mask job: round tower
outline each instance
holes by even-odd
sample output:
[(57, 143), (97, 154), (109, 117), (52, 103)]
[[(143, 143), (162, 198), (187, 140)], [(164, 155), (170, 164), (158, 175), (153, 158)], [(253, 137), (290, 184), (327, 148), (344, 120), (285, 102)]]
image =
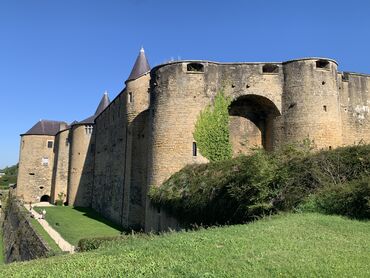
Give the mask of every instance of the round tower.
[(71, 143), (70, 150), (69, 178), (68, 182), (67, 199), (68, 205), (75, 206), (87, 207), (91, 205), (91, 192), (93, 180), (94, 160), (95, 151), (94, 128), (94, 119), (109, 105), (110, 101), (106, 92), (102, 98), (94, 115), (89, 117), (82, 121), (72, 124), (70, 134)]
[(138, 229), (142, 229), (144, 225), (147, 175), (147, 159), (148, 139), (147, 124), (149, 100), (150, 67), (143, 48), (141, 48), (131, 72), (126, 82), (126, 87), (125, 91), (126, 95), (125, 105), (126, 109), (126, 121), (127, 125), (126, 134), (126, 146), (124, 195), (122, 215), (122, 225), (127, 228)]
[(55, 153), (53, 175), (51, 189), (51, 203), (55, 204), (54, 203), (59, 200), (64, 203), (66, 199), (68, 179), (69, 157), (69, 148), (70, 144), (69, 143), (70, 128), (69, 125), (66, 129), (59, 131), (55, 137)]
[(319, 148), (333, 148), (342, 145), (339, 96), (337, 81), (337, 64), (334, 60), (318, 58), (307, 58), (298, 60), (288, 61), (283, 64), (284, 76), (284, 89), (282, 99), (282, 112), (284, 124), (284, 136), (286, 142), (292, 142), (301, 141), (307, 138), (314, 141), (315, 145)]
[[(148, 176), (148, 186), (159, 186), (174, 173), (178, 171), (187, 164), (198, 163), (208, 161), (198, 153), (197, 147), (193, 134), (196, 121), (199, 114), (211, 101), (211, 96), (216, 90), (217, 85), (211, 86), (207, 86), (207, 79), (217, 83), (217, 78), (218, 71), (206, 62), (185, 61), (171, 63), (159, 66), (152, 70), (150, 114), (149, 118), (151, 130), (150, 140)], [(145, 229), (147, 231), (155, 230), (159, 231), (171, 228), (177, 229), (177, 222), (172, 218), (168, 216), (164, 210), (158, 210), (152, 207), (148, 200), (147, 205)]]

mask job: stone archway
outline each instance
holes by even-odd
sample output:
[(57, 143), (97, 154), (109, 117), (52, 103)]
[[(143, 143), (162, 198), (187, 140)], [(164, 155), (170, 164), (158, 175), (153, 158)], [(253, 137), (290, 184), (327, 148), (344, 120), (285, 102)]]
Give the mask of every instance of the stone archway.
[(244, 154), (249, 153), (251, 148), (256, 147), (262, 147), (269, 151), (273, 150), (274, 120), (282, 114), (274, 103), (268, 98), (258, 95), (243, 95), (233, 100), (229, 106), (230, 124), (230, 138), (233, 148), (233, 155)]
[(50, 200), (50, 196), (48, 195), (44, 195), (40, 198), (40, 202), (49, 202)]

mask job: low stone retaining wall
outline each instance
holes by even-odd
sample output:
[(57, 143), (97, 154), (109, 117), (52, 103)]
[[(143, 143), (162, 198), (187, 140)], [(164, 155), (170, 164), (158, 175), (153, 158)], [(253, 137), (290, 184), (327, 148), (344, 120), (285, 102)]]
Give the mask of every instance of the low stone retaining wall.
[(20, 202), (10, 196), (5, 208), (5, 215), (3, 223), (3, 237), (5, 262), (10, 263), (16, 261), (25, 261), (49, 256), (53, 253), (47, 244), (38, 234), (31, 225), (29, 212), (24, 208)]

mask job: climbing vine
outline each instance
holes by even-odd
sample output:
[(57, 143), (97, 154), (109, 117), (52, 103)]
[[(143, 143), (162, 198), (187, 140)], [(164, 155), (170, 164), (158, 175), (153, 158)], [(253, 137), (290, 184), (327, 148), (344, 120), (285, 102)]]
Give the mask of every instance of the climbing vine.
[(231, 98), (225, 96), (223, 90), (222, 90), (217, 93), (214, 100), (214, 104), (208, 106), (202, 111), (198, 117), (193, 135), (201, 154), (211, 161), (219, 161), (231, 158), (232, 156), (232, 147), (229, 138), (230, 134), (229, 129), (229, 117), (228, 108), (231, 102)]

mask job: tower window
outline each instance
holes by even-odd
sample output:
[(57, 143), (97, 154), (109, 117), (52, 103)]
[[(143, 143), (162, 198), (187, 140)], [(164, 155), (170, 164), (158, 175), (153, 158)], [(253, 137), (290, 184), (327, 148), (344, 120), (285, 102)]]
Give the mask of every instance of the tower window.
[(279, 73), (279, 67), (277, 65), (271, 64), (265, 64), (264, 66), (263, 64), (262, 71), (264, 73)]
[(324, 104), (323, 109), (326, 113), (327, 111), (327, 106), (325, 105)]
[(317, 61), (316, 62), (316, 68), (324, 69), (328, 70), (330, 69), (330, 65), (329, 61), (323, 60), (319, 60)]
[(187, 65), (187, 71), (190, 72), (204, 72), (204, 65), (200, 63), (190, 63), (188, 64)]
[(197, 156), (197, 147), (196, 142), (193, 142), (192, 147), (192, 152), (194, 157)]
[(133, 96), (132, 92), (129, 92), (128, 95), (128, 102), (131, 103), (133, 102)]
[(53, 148), (53, 141), (47, 141), (47, 147), (49, 148)]
[(93, 130), (93, 126), (91, 125), (87, 125), (89, 126), (85, 126), (85, 133), (88, 135), (92, 134)]

